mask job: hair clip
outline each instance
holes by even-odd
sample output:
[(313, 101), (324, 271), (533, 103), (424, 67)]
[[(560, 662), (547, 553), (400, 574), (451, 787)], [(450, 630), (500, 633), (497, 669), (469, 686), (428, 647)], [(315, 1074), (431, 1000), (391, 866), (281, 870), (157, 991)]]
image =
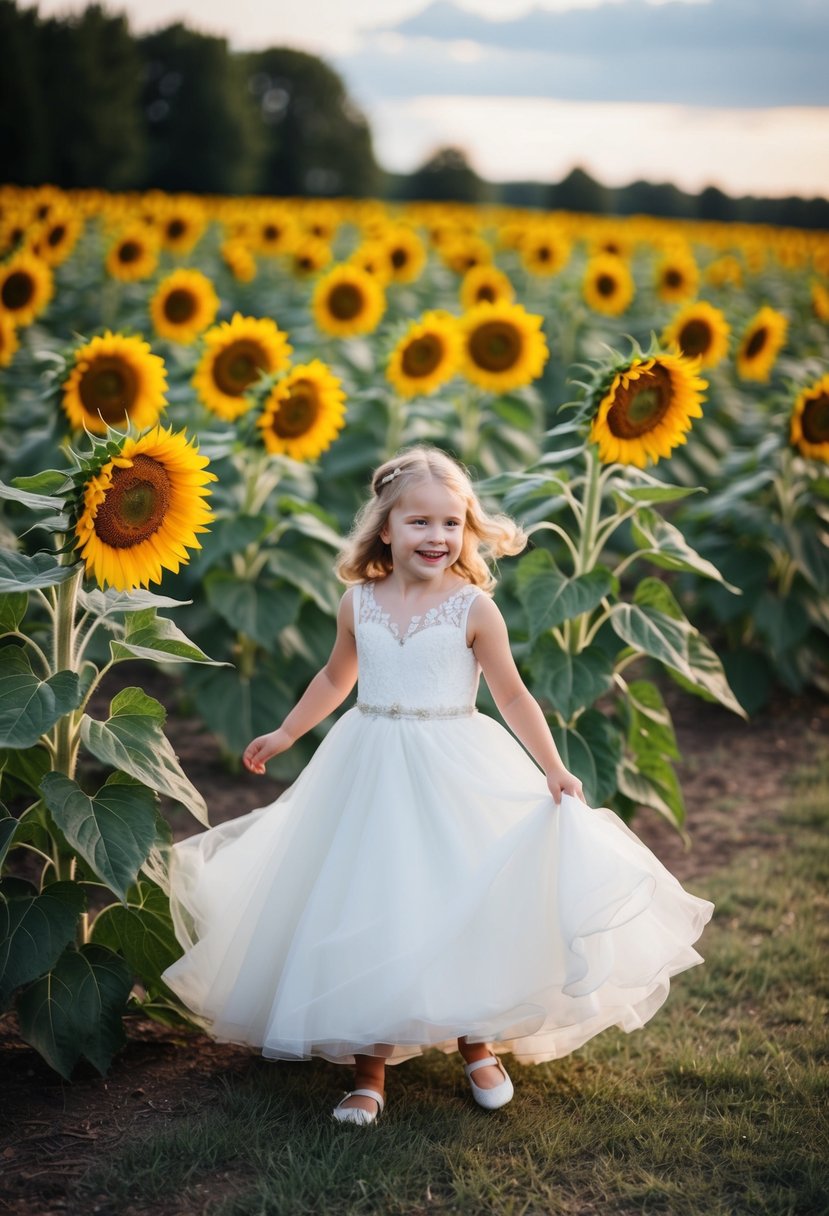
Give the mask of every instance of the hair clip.
[(402, 469), (398, 467), (393, 470), (394, 471), (382, 478), (380, 482), (381, 486), (386, 484), (390, 482), (398, 475), (402, 473)]

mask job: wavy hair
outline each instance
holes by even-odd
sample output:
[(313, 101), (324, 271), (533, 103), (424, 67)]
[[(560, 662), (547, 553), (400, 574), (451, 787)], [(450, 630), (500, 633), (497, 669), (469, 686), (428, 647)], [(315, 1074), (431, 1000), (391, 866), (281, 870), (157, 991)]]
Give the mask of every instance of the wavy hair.
[(438, 448), (422, 444), (404, 450), (378, 467), (371, 477), (371, 496), (357, 514), (351, 531), (336, 560), (335, 571), (340, 581), (350, 584), (387, 576), (393, 569), (391, 548), (380, 537), (393, 507), (408, 490), (430, 480), (438, 481), (463, 500), (466, 506), (464, 533), (461, 551), (452, 569), (468, 581), (489, 592), (494, 588), (496, 581), (489, 564), (502, 555), (513, 555), (522, 551), (527, 543), (527, 535), (517, 523), (505, 514), (489, 514), (477, 498), (469, 475), (464, 466)]

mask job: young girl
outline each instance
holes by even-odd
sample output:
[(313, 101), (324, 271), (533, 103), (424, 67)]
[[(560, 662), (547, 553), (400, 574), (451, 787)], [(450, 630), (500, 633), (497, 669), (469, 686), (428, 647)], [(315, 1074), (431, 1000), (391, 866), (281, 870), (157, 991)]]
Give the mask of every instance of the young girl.
[[(418, 445), (379, 467), (336, 571), (348, 587), (339, 604), (336, 640), (328, 661), (279, 728), (250, 742), (243, 763), (254, 773), (340, 706), (359, 678), (357, 703), (335, 723), (298, 780), (274, 803), (175, 844), (171, 864), (171, 904), (177, 934), (186, 952), (162, 976), (214, 1038), (258, 1046), (266, 1058), (299, 1060), (315, 1056), (356, 1066), (356, 1086), (332, 1111), (338, 1121), (369, 1125), (385, 1108), (385, 1063), (399, 1063), (431, 1047), (461, 1051), (472, 1096), (485, 1109), (501, 1107), (514, 1093), (499, 1055), (511, 1051), (521, 1062), (538, 1063), (565, 1055), (606, 1027), (639, 1028), (667, 998), (670, 975), (703, 961), (693, 947), (714, 906), (689, 894), (613, 812), (585, 805), (580, 781), (563, 765), (540, 708), (523, 683), (512, 659), (505, 623), (489, 594), (494, 582), (485, 559), (521, 551), (527, 538), (510, 519), (485, 513), (463, 468), (439, 450)], [(499, 723), (474, 708), (481, 671), (500, 713), (524, 748)]]

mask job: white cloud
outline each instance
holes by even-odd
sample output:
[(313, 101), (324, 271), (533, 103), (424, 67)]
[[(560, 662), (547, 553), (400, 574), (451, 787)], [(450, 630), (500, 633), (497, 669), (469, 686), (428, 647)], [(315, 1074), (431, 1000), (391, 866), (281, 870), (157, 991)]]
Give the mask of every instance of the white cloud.
[(421, 164), (436, 147), (449, 144), (464, 147), (478, 173), (491, 180), (523, 180), (559, 181), (577, 164), (608, 186), (622, 186), (640, 178), (658, 182), (672, 181), (681, 188), (695, 193), (711, 183), (732, 194), (829, 196), (829, 126), (824, 109), (796, 108), (725, 110), (660, 105), (562, 102), (544, 99), (428, 96), (411, 100), (380, 103), (370, 113), (378, 157), (388, 169), (406, 173)]

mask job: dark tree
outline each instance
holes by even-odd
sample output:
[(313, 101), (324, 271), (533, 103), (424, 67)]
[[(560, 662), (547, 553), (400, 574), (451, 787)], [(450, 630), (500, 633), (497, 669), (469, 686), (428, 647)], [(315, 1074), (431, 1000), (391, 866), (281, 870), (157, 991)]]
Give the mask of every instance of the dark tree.
[(456, 147), (444, 147), (437, 150), (429, 159), (410, 175), (406, 188), (406, 196), (412, 200), (435, 201), (451, 201), (467, 203), (478, 203), (488, 199), (489, 186), (471, 167), (463, 150)]
[(346, 93), (341, 77), (323, 62), (310, 54), (283, 48), (274, 48), (243, 56), (248, 88), (257, 108), (264, 145), (264, 153), (258, 188), (261, 193), (286, 196), (327, 195), (367, 197), (377, 190), (379, 174), (372, 147), (371, 134), (365, 118)]
[(3, 180), (22, 185), (39, 184), (46, 180), (50, 172), (50, 157), (48, 116), (42, 91), (39, 86), (40, 68), (39, 30), (36, 12), (32, 10), (18, 11), (12, 0), (0, 0), (0, 162)]
[(697, 215), (699, 219), (714, 221), (729, 221), (737, 218), (737, 208), (734, 199), (715, 186), (711, 185), (707, 187), (699, 194), (697, 202)]
[(49, 179), (63, 187), (98, 187), (116, 190), (137, 186), (142, 178), (145, 150), (144, 134), (138, 105), (142, 73), (141, 59), (123, 16), (112, 16), (95, 4), (72, 20), (48, 20), (40, 28), (39, 84), (51, 125)]
[(231, 55), (225, 39), (203, 35), (178, 24), (140, 39), (145, 75), (141, 102), (150, 148), (146, 184), (163, 190), (214, 193), (242, 193), (257, 190), (261, 150), (254, 113), (245, 85), (242, 57)]
[(550, 208), (584, 213), (605, 214), (611, 210), (610, 195), (606, 187), (599, 183), (581, 168), (575, 167), (565, 178), (550, 189), (549, 204)]

